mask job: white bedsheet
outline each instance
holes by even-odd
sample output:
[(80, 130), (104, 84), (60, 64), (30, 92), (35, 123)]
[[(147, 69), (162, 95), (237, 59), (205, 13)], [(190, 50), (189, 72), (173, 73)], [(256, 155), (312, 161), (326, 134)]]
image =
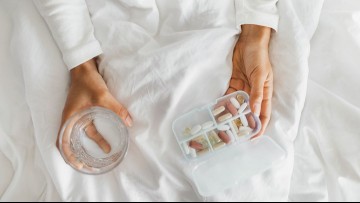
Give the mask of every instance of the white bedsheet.
[(360, 195), (360, 105), (360, 70), (359, 66), (360, 60), (360, 1), (347, 1), (327, 0), (324, 6), (320, 20), (319, 26), (312, 40), (312, 53), (310, 57), (310, 68), (307, 98), (295, 147), (295, 161), (290, 200), (299, 201), (360, 201)]
[[(182, 171), (184, 163), (171, 131), (171, 123), (175, 117), (188, 110), (212, 100), (225, 92), (231, 69), (231, 52), (238, 30), (233, 28), (231, 2), (200, 1), (195, 5), (186, 1), (171, 1), (171, 6), (159, 1), (149, 1), (145, 4), (113, 3), (112, 7), (99, 6), (103, 1), (89, 1), (96, 33), (105, 51), (100, 67), (110, 89), (119, 100), (128, 107), (135, 120), (134, 128), (130, 130), (131, 146), (126, 160), (114, 171), (105, 175), (92, 177), (78, 174), (64, 163), (54, 145), (68, 83), (68, 72), (46, 26), (30, 2), (9, 1), (0, 1), (0, 23), (5, 29), (0, 34), (0, 91), (2, 95), (0, 102), (0, 200), (62, 200), (67, 201), (128, 200), (132, 201), (179, 200), (200, 200), (190, 185)], [(359, 143), (356, 121), (359, 117), (359, 97), (355, 93), (359, 88), (356, 74), (360, 77), (355, 61), (357, 52), (338, 52), (337, 48), (348, 50), (360, 50), (356, 43), (357, 23), (356, 1), (351, 9), (330, 12), (334, 2), (326, 2), (327, 7), (315, 36), (311, 42), (313, 46), (310, 59), (310, 83), (308, 79), (310, 40), (317, 27), (322, 1), (280, 0), (279, 7), (281, 20), (278, 33), (274, 35), (271, 45), (271, 54), (275, 76), (275, 88), (273, 117), (267, 133), (287, 151), (287, 158), (273, 169), (242, 183), (238, 187), (206, 200), (240, 200), (244, 201), (271, 200), (358, 200), (359, 182), (359, 148), (348, 143)], [(348, 20), (342, 29), (338, 25), (341, 21), (335, 20), (334, 13)], [(324, 65), (339, 78), (335, 82), (333, 76), (322, 74)], [(120, 16), (116, 9), (126, 10), (129, 14)], [(341, 85), (343, 80), (348, 81), (347, 91)], [(347, 42), (342, 36), (354, 36)], [(334, 69), (342, 68), (340, 77)], [(331, 115), (337, 115), (337, 120), (332, 120)], [(294, 152), (294, 141), (297, 134), (296, 147)], [(334, 29), (331, 33), (326, 32), (329, 28)], [(306, 97), (306, 106), (301, 116)]]

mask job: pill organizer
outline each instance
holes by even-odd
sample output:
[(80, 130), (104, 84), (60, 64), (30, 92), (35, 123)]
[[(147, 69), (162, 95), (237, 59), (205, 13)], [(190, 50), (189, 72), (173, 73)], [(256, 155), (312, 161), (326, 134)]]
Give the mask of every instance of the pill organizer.
[(176, 139), (185, 158), (189, 164), (185, 171), (190, 177), (199, 194), (206, 197), (214, 195), (237, 184), (240, 181), (262, 172), (268, 169), (277, 161), (285, 157), (285, 152), (281, 147), (268, 136), (262, 136), (252, 140), (253, 137), (258, 134), (261, 128), (261, 123), (258, 117), (251, 112), (249, 104), (249, 96), (246, 92), (238, 91), (220, 98), (202, 107), (194, 109), (176, 119), (173, 123), (173, 129)]

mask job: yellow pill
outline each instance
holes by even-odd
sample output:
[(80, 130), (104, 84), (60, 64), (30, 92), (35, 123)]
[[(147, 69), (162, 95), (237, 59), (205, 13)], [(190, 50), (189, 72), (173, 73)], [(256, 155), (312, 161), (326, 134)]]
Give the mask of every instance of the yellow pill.
[(200, 156), (204, 155), (210, 152), (210, 150), (208, 147), (207, 149), (203, 149), (203, 150), (197, 152), (197, 155)]
[(223, 142), (220, 142), (213, 146), (213, 147), (215, 150), (220, 149), (225, 146), (227, 145)]
[(245, 98), (241, 95), (239, 93), (236, 97), (236, 98), (240, 104), (243, 104), (245, 102)]

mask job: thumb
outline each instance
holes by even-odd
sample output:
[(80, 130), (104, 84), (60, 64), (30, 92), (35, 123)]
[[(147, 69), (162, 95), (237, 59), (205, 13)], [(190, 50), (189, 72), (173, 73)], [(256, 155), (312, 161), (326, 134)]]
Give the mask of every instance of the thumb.
[(250, 80), (252, 80), (251, 83), (250, 102), (250, 107), (253, 113), (257, 116), (259, 116), (261, 111), (261, 106), (263, 99), (264, 85), (266, 78), (267, 77), (261, 76), (264, 74), (255, 74), (253, 78)]
[(126, 108), (121, 104), (114, 99), (114, 101), (110, 103), (109, 109), (116, 113), (123, 121), (127, 127), (132, 127), (133, 123), (133, 121), (130, 114)]

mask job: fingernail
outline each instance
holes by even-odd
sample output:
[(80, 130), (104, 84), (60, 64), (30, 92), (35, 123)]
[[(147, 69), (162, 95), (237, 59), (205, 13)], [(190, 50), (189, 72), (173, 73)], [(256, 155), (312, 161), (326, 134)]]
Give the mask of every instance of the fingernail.
[(253, 112), (258, 118), (260, 116), (261, 106), (259, 103), (255, 103), (253, 107), (254, 107), (254, 112)]
[(133, 123), (133, 122), (130, 116), (128, 116), (125, 121), (128, 126), (131, 127), (132, 127)]

